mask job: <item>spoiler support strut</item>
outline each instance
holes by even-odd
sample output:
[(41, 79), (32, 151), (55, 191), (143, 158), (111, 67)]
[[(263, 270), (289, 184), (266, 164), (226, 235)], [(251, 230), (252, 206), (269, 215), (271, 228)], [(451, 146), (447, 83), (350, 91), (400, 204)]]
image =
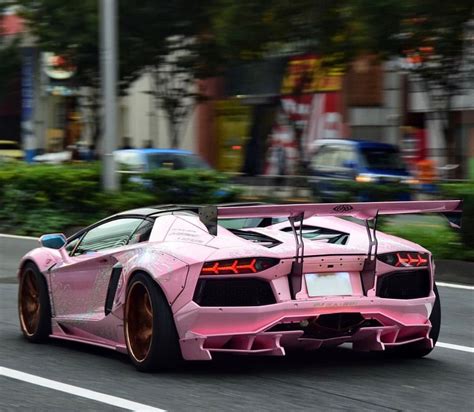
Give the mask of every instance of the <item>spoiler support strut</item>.
[[(295, 239), (296, 247), (296, 252), (295, 259), (292, 265), (292, 268), (290, 276), (290, 291), (293, 299), (296, 299), (296, 294), (301, 290), (303, 273), (304, 255), (303, 225), (304, 216), (304, 212), (302, 212), (297, 215), (291, 216), (288, 217), (292, 230)], [(295, 226), (295, 222), (299, 223), (298, 227)]]
[[(365, 220), (365, 224), (369, 241), (369, 246), (367, 256), (361, 273), (361, 277), (364, 294), (367, 295), (368, 290), (372, 289), (374, 285), (376, 273), (376, 261), (378, 249), (378, 240), (376, 235), (379, 212), (377, 211), (374, 218)], [(373, 222), (373, 227), (369, 226), (371, 221)]]
[[(348, 203), (344, 204), (331, 203), (315, 204), (256, 205), (215, 207), (209, 206), (198, 207), (199, 218), (211, 235), (217, 236), (218, 218), (238, 218), (269, 217), (283, 217), (289, 219), (295, 237), (296, 247), (296, 255), (290, 276), (291, 280), (290, 285), (293, 297), (301, 289), (302, 281), (304, 253), (303, 230), (303, 219), (315, 216), (351, 216), (365, 221), (369, 242), (368, 256), (365, 261), (362, 273), (362, 281), (365, 294), (373, 287), (375, 279), (376, 257), (378, 248), (378, 244), (376, 232), (378, 215), (389, 215), (427, 213), (440, 213), (446, 216), (451, 226), (457, 228), (461, 227), (462, 207), (462, 200), (436, 200), (434, 201), (385, 202)], [(373, 228), (369, 225), (373, 220)], [(299, 222), (299, 228), (294, 224)]]

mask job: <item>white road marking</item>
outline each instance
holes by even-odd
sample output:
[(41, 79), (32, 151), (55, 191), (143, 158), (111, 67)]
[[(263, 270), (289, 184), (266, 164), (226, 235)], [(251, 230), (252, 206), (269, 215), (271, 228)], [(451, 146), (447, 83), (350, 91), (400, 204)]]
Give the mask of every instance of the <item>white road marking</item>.
[(18, 235), (0, 234), (0, 237), (7, 238), (17, 239), (32, 240), (39, 240), (39, 237), (23, 236)]
[(472, 347), (465, 346), (447, 343), (441, 342), (437, 342), (435, 347), (441, 347), (443, 348), (455, 350), (470, 353), (474, 353), (474, 348)]
[(443, 287), (460, 289), (469, 290), (474, 290), (474, 286), (459, 284), (450, 283), (442, 282), (436, 282), (436, 285)]
[(3, 376), (22, 381), (54, 390), (85, 398), (102, 403), (133, 411), (156, 412), (166, 412), (165, 410), (138, 403), (121, 398), (109, 395), (67, 384), (48, 379), (0, 366), (0, 376)]

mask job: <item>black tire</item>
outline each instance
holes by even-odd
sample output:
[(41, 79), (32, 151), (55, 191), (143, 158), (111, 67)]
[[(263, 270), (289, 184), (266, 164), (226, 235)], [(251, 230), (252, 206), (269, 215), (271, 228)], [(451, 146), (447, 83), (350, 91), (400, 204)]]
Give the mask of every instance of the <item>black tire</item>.
[(18, 312), (21, 331), (26, 339), (31, 342), (38, 343), (46, 341), (51, 333), (51, 308), (46, 280), (34, 263), (29, 262), (24, 265), (21, 271), (18, 295)]
[[(127, 288), (126, 301), (124, 307), (124, 331), (127, 348), (131, 361), (139, 371), (146, 372), (169, 369), (175, 367), (181, 359), (181, 354), (178, 335), (171, 309), (163, 293), (154, 280), (144, 273), (137, 273), (130, 281)], [(146, 302), (151, 303), (151, 310), (147, 307), (147, 303), (140, 307), (140, 299), (146, 292), (149, 300), (145, 297), (141, 298)], [(150, 337), (143, 338), (151, 325), (152, 329)], [(152, 315), (151, 321), (149, 317), (150, 311)], [(145, 320), (143, 315), (148, 316)]]
[(425, 356), (429, 354), (434, 348), (438, 340), (439, 335), (440, 331), (441, 321), (441, 306), (440, 299), (438, 291), (436, 284), (434, 286), (434, 292), (436, 297), (432, 311), (429, 319), (432, 325), (429, 336), (433, 341), (433, 348), (429, 348), (423, 347), (416, 343), (405, 345), (400, 346), (396, 348), (391, 349), (388, 353), (399, 357), (412, 358), (420, 358)]

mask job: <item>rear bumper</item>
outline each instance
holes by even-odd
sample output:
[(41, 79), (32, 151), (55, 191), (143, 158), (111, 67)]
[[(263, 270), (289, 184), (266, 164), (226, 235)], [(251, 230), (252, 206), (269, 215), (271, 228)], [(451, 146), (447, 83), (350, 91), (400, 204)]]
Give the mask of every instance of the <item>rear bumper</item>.
[[(351, 341), (355, 350), (380, 351), (390, 347), (416, 342), (431, 348), (433, 344), (429, 336), (431, 326), (429, 319), (435, 298), (432, 292), (429, 297), (409, 300), (401, 300), (362, 296), (337, 297), (287, 301), (264, 306), (252, 307), (200, 307), (192, 301), (180, 309), (175, 316), (183, 357), (188, 360), (210, 360), (214, 352), (227, 352), (239, 354), (263, 354), (277, 356), (285, 356), (285, 347), (298, 347), (309, 350), (327, 346), (334, 346)], [(317, 338), (308, 333), (307, 324), (312, 325), (321, 315), (336, 314), (355, 314), (360, 314), (363, 319), (372, 322), (368, 327), (363, 324), (355, 325), (353, 330), (335, 332), (333, 336)], [(275, 330), (284, 328), (291, 324), (290, 330)]]

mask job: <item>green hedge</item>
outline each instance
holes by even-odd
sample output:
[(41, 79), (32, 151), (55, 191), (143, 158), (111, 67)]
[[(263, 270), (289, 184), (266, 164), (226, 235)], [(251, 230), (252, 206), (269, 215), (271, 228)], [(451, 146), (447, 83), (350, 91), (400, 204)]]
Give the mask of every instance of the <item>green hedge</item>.
[(403, 219), (383, 219), (379, 227), (381, 231), (412, 241), (424, 247), (430, 251), (436, 259), (474, 260), (474, 250), (471, 250), (463, 243), (459, 232), (451, 228), (445, 219), (440, 216), (424, 216), (418, 215), (417, 218), (410, 221), (403, 222)]
[[(366, 183), (362, 183), (346, 180), (335, 181), (335, 180), (331, 182), (331, 191), (335, 190), (332, 197), (329, 202), (346, 202), (369, 201), (392, 201), (400, 199), (410, 198), (414, 192), (412, 188), (405, 184), (394, 183), (388, 184)], [(316, 199), (320, 199), (320, 195), (316, 187), (313, 187), (313, 192)]]
[(447, 199), (463, 199), (463, 213), (461, 235), (462, 242), (470, 249), (474, 250), (474, 182), (467, 183), (445, 184), (441, 185), (441, 190), (442, 198)]
[(101, 173), (99, 164), (75, 165), (0, 165), (0, 232), (34, 235), (50, 232), (63, 231), (70, 232), (114, 213), (128, 209), (164, 203), (216, 203), (236, 200), (236, 191), (228, 190), (223, 193), (221, 189), (225, 186), (226, 179), (216, 172), (184, 171), (176, 171), (162, 170), (145, 177), (152, 180), (152, 186), (129, 182), (128, 175), (122, 175), (121, 191), (116, 193), (104, 193), (101, 188)]
[(158, 169), (154, 171), (143, 175), (143, 179), (147, 182), (151, 192), (159, 199), (161, 203), (193, 204), (206, 204), (231, 202), (236, 200), (240, 192), (229, 185), (228, 178), (221, 174), (208, 170), (176, 170)]
[(418, 216), (416, 220), (406, 222), (406, 224), (400, 224), (401, 220), (389, 220), (382, 223), (381, 230), (394, 235), (410, 240), (423, 246), (431, 251), (435, 258), (447, 259), (466, 260), (474, 261), (474, 182), (469, 183), (441, 184), (439, 188), (440, 189), (439, 198), (447, 200), (463, 199), (463, 209), (462, 226), (460, 231), (451, 228), (445, 219), (439, 215), (427, 216)]

